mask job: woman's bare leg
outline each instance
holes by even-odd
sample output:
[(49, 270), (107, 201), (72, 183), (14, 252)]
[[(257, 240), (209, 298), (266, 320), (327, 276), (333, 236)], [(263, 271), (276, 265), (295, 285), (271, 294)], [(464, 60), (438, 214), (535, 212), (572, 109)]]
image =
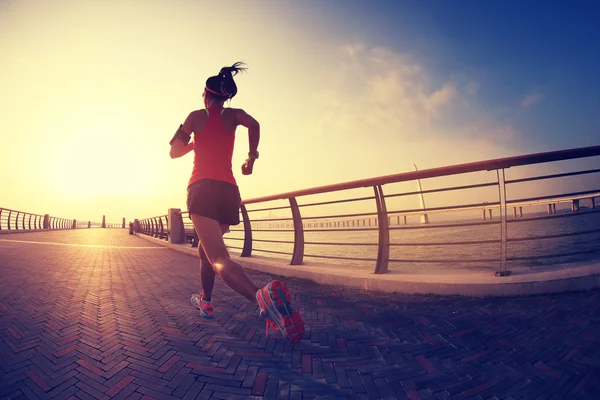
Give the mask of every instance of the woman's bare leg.
[(257, 305), (256, 293), (259, 289), (250, 278), (242, 266), (231, 259), (225, 245), (220, 224), (215, 220), (194, 214), (190, 214), (201, 245), (208, 259), (214, 270), (223, 280), (228, 286), (245, 297), (253, 303)]
[[(200, 276), (203, 294), (203, 300), (209, 302), (211, 301), (212, 297), (212, 293), (216, 276), (215, 270), (208, 259), (201, 244), (198, 246), (199, 256), (201, 261), (200, 272)], [(228, 229), (230, 225), (221, 225), (221, 231), (223, 235)]]

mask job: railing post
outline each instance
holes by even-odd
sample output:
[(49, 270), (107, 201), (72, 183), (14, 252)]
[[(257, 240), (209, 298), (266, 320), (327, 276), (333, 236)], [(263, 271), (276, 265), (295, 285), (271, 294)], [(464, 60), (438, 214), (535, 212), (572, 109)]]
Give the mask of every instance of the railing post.
[(295, 197), (290, 197), (289, 201), (292, 214), (294, 229), (294, 248), (291, 263), (291, 265), (300, 265), (303, 263), (304, 249), (304, 233), (301, 214)]
[(252, 252), (252, 248), (253, 244), (252, 239), (252, 231), (251, 222), (246, 208), (244, 204), (241, 204), (240, 208), (242, 215), (243, 222), (244, 228), (244, 240), (243, 249), (240, 257), (250, 257)]
[(122, 222), (122, 229), (125, 229), (126, 227), (126, 219), (127, 218), (123, 217)]
[(181, 209), (177, 208), (169, 208), (168, 211), (167, 227), (168, 235), (168, 239), (170, 243), (178, 244), (185, 243), (186, 239), (185, 229), (182, 216), (180, 215)]
[(158, 229), (158, 223), (156, 220), (156, 218), (151, 218), (152, 224), (152, 235), (153, 237), (157, 237), (159, 236)]
[[(168, 238), (164, 231), (164, 226), (162, 220), (162, 216), (159, 217), (160, 227), (160, 239), (164, 239), (168, 240)], [(167, 223), (168, 225), (168, 221), (167, 219)]]
[(498, 183), (499, 199), (500, 203), (499, 208), (501, 235), (501, 258), (500, 271), (496, 272), (495, 276), (506, 276), (510, 275), (510, 271), (507, 270), (507, 216), (506, 193), (505, 172), (503, 168), (502, 170), (496, 170), (497, 174)]
[(11, 224), (10, 220), (12, 212), (12, 210), (9, 210), (8, 219), (7, 217), (8, 230), (11, 230)]
[(103, 228), (106, 228), (106, 218), (104, 214), (102, 219), (102, 223), (101, 227)]
[(77, 223), (76, 219), (73, 219), (72, 229), (77, 229)]
[(387, 214), (387, 209), (385, 199), (381, 185), (373, 186), (377, 208), (377, 224), (379, 232), (378, 251), (378, 255), (374, 273), (377, 274), (385, 274), (388, 270), (390, 247), (389, 228)]
[(140, 229), (140, 221), (137, 219), (135, 219), (134, 222), (134, 232), (139, 233)]
[(50, 229), (50, 216), (47, 214), (44, 215), (43, 225), (43, 229)]

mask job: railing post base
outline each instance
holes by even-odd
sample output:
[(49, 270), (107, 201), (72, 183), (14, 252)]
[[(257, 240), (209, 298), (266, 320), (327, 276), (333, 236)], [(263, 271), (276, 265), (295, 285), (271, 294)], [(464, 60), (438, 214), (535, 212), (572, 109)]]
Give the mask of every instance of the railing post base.
[(180, 213), (182, 209), (176, 208), (169, 208), (168, 211), (168, 215), (167, 226), (169, 241), (171, 243), (178, 244), (185, 243), (186, 237), (183, 219)]

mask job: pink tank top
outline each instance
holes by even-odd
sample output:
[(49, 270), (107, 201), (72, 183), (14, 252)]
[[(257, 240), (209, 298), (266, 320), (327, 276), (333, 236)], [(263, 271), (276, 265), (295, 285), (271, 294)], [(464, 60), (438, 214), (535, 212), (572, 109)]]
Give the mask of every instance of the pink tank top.
[(222, 114), (225, 108), (213, 108), (205, 110), (208, 115), (208, 120), (203, 130), (199, 132), (195, 132), (193, 141), (194, 145), (194, 161), (192, 174), (188, 184), (191, 184), (201, 179), (212, 179), (227, 182), (237, 186), (232, 170), (232, 157), (234, 148), (235, 136), (235, 129), (231, 131), (227, 131), (222, 124)]

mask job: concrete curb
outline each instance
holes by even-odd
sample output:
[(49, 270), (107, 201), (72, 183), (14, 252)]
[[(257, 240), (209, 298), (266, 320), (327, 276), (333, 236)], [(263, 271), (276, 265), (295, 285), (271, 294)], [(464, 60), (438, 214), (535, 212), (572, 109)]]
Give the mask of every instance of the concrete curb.
[[(454, 296), (494, 297), (509, 296), (523, 296), (589, 290), (600, 287), (600, 263), (563, 268), (559, 266), (549, 269), (505, 277), (495, 277), (493, 272), (484, 272), (478, 271), (465, 273), (465, 271), (439, 274), (414, 273), (394, 271), (387, 274), (377, 275), (366, 269), (336, 265), (314, 264), (294, 266), (281, 261), (258, 256), (253, 256), (249, 258), (233, 256), (232, 258), (248, 269), (282, 276), (305, 279), (321, 284), (343, 286), (378, 292)], [(139, 234), (135, 235), (139, 237), (187, 254), (198, 257), (198, 250), (186, 244), (172, 244), (166, 241)]]

